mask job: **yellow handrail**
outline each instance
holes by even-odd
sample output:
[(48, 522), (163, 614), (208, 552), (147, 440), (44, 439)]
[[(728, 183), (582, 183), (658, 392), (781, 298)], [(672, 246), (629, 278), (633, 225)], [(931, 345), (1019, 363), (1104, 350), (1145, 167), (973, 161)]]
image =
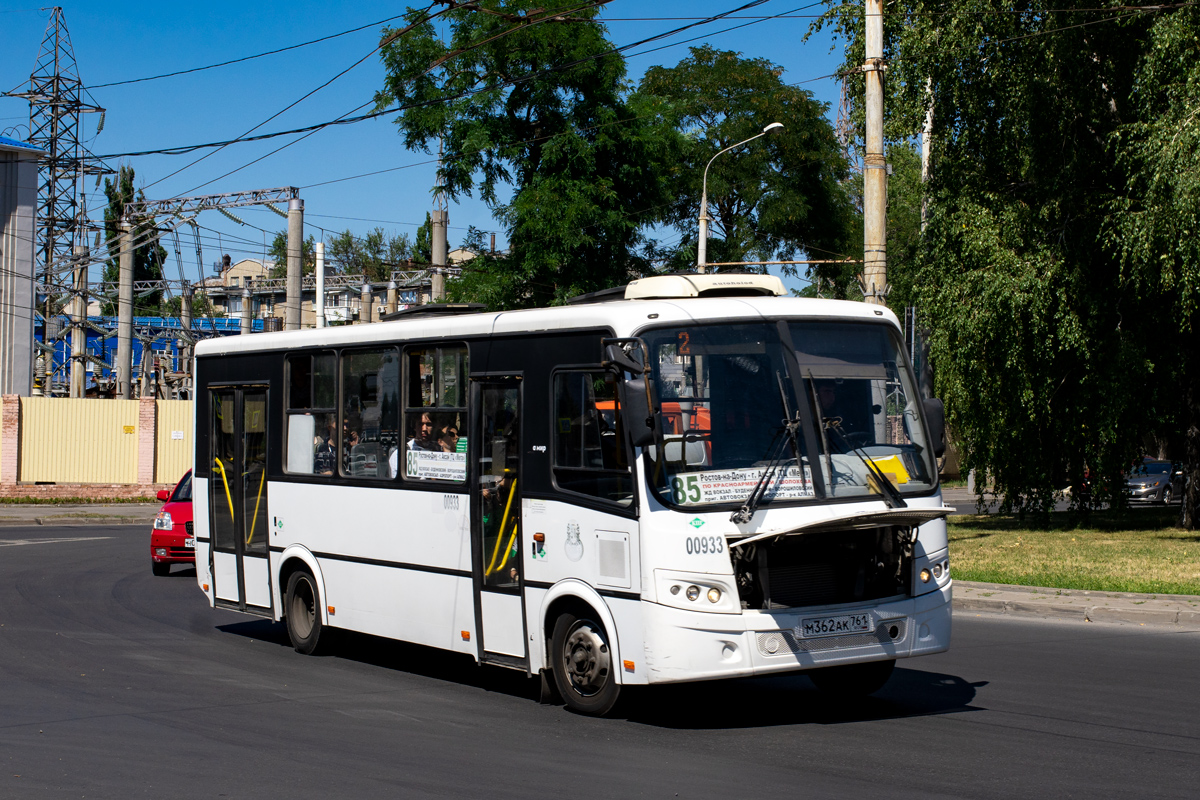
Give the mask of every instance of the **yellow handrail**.
[(260, 477), (260, 485), (258, 491), (254, 513), (251, 523), (250, 530), (245, 541), (245, 545), (249, 546), (252, 540), (258, 512), (261, 501), (261, 496), (263, 487), (265, 480), (265, 464)]
[(506, 505), (498, 531), (496, 545), (488, 567), (485, 573), (485, 577), (490, 575), (494, 571), (496, 560), (500, 551), (500, 545), (503, 533), (507, 526), (507, 522), (513, 499), (516, 495), (517, 479), (514, 477), (510, 490)]
[(235, 520), (235, 515), (233, 505), (225, 471), (219, 458), (215, 458), (214, 462), (221, 475), (229, 508), (231, 523)]
[(513, 544), (519, 530), (519, 519), (514, 517), (511, 536), (504, 550), (505, 556), (503, 560), (496, 566), (495, 571), (501, 571), (513, 554), (512, 550)]

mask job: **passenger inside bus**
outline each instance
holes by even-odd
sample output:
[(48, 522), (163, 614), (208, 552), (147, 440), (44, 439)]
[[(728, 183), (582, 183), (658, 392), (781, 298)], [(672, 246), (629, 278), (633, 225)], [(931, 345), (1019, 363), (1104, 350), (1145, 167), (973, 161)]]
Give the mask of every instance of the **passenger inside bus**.
[(434, 451), (440, 449), (434, 437), (434, 424), (430, 412), (423, 412), (413, 424), (407, 444), (407, 450)]

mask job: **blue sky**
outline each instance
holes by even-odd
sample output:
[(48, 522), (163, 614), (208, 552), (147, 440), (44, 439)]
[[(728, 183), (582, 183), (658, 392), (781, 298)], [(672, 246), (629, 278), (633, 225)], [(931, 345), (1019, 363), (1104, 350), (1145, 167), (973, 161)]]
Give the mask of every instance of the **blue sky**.
[[(406, 5), (381, 2), (244, 2), (166, 3), (160, 2), (81, 2), (62, 6), (81, 75), (93, 101), (107, 109), (104, 130), (95, 136), (95, 114), (85, 119), (85, 137), (93, 154), (106, 155), (231, 139), (242, 135), (363, 58), (357, 67), (258, 129), (257, 133), (290, 129), (333, 119), (368, 103), (383, 81), (383, 67), (372, 51), (379, 40), (380, 25), (287, 52), (181, 76), (117, 86), (103, 84), (164, 74), (244, 57), (338, 33), (402, 14)], [(431, 207), (435, 168), (428, 154), (404, 150), (393, 122), (386, 118), (327, 128), (272, 155), (266, 154), (299, 137), (286, 137), (175, 156), (156, 155), (109, 160), (110, 165), (130, 163), (150, 199), (298, 185), (306, 205), (306, 232), (319, 236), (349, 229), (358, 236), (377, 226), (412, 236)], [(836, 114), (840, 86), (830, 76), (841, 64), (840, 44), (826, 34), (802, 41), (812, 18), (822, 7), (797, 0), (772, 0), (753, 9), (646, 45), (627, 54), (629, 77), (635, 83), (650, 65), (674, 65), (702, 43), (779, 63), (787, 83), (801, 83)], [(644, 3), (616, 0), (602, 10), (610, 39), (618, 46), (659, 34), (744, 4), (735, 0)], [(0, 6), (0, 91), (26, 88), (50, 14), (18, 2)], [(244, 227), (212, 211), (201, 216), (205, 268), (208, 272), (223, 252), (237, 258), (261, 256), (266, 241), (286, 224), (265, 208), (238, 209)], [(450, 246), (458, 246), (470, 225), (496, 233), (501, 247), (505, 236), (485, 205), (469, 197), (450, 206)], [(0, 133), (23, 140), (28, 122), (28, 103), (22, 99), (0, 98)], [(189, 235), (183, 246), (185, 275), (194, 280), (199, 272)], [(103, 191), (89, 182), (87, 203), (97, 216), (103, 207)], [(172, 258), (166, 277), (179, 277)], [(352, 177), (387, 169), (394, 170), (366, 177)], [(771, 14), (786, 17), (755, 21)]]

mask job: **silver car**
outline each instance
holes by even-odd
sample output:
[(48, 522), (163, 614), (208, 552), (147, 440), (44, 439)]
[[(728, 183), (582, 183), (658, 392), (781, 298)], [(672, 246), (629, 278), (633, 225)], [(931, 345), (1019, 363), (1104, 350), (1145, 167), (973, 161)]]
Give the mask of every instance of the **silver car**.
[(1128, 499), (1132, 502), (1157, 502), (1168, 504), (1181, 498), (1184, 486), (1184, 473), (1181, 465), (1166, 461), (1146, 459), (1127, 474), (1125, 486)]

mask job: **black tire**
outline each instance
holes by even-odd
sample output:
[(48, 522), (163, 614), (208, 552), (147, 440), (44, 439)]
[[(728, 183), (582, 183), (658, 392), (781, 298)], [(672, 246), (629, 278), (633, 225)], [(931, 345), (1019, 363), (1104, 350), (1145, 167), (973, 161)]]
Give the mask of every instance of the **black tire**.
[(298, 570), (291, 575), (288, 581), (284, 608), (286, 625), (290, 641), (297, 652), (308, 655), (317, 654), (323, 630), (320, 612), (320, 596), (313, 576), (306, 570)]
[(889, 679), (895, 667), (895, 660), (889, 660), (828, 667), (811, 670), (806, 673), (819, 690), (842, 697), (861, 697), (873, 694), (881, 689)]
[(1170, 505), (1172, 501), (1173, 497), (1173, 493), (1170, 485), (1168, 485), (1163, 489), (1162, 496), (1162, 501), (1164, 505)]
[(556, 620), (551, 641), (552, 670), (556, 686), (567, 707), (581, 714), (600, 716), (610, 711), (616, 702), (620, 692), (607, 635), (602, 625), (587, 616), (579, 617), (565, 612)]
[(168, 576), (170, 573), (170, 568), (171, 566), (169, 562), (157, 562), (152, 560), (152, 575), (159, 577)]

